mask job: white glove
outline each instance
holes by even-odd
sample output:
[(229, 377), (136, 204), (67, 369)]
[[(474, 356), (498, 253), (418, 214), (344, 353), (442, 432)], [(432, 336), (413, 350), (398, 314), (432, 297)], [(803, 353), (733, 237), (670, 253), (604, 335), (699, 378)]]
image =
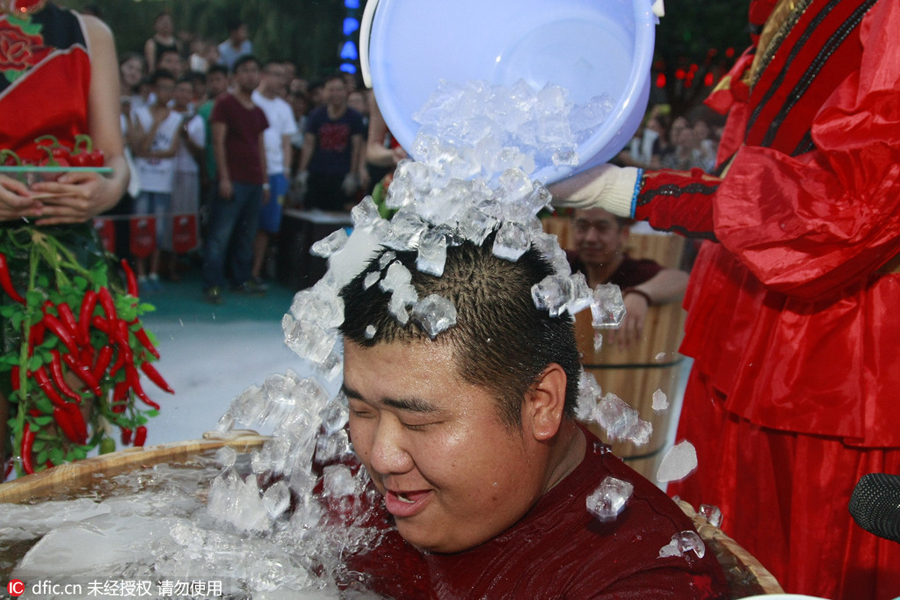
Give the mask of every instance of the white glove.
[(553, 206), (585, 209), (590, 208), (602, 208), (616, 215), (624, 217), (632, 217), (632, 204), (640, 169), (633, 167), (620, 167), (609, 164), (603, 164), (548, 186), (553, 197), (552, 202)]
[(348, 173), (345, 177), (342, 183), (342, 189), (345, 195), (350, 196), (356, 192), (359, 188), (360, 184), (358, 176), (354, 173)]

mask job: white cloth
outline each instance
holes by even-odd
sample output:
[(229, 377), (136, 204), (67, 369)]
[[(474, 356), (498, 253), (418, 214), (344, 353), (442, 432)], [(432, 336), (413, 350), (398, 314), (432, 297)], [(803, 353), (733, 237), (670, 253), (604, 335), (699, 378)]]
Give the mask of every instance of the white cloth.
[[(172, 191), (175, 168), (175, 158), (148, 158), (139, 156), (134, 159), (140, 176), (141, 190), (146, 192), (171, 193)], [(150, 147), (150, 151), (165, 151), (171, 148), (174, 139), (179, 133), (182, 118), (180, 114), (170, 110), (169, 116), (159, 126)], [(143, 107), (133, 111), (133, 118), (139, 122), (144, 132), (149, 131), (153, 125), (153, 118), (149, 108)]]
[[(175, 157), (176, 163), (176, 172), (183, 173), (199, 173), (199, 167), (193, 155), (187, 146), (183, 138)], [(194, 144), (202, 148), (205, 146), (206, 135), (205, 134), (205, 124), (200, 116), (196, 115), (185, 117), (187, 120), (186, 127), (188, 139)]]
[(266, 155), (267, 169), (269, 175), (285, 173), (283, 145), (283, 136), (289, 137), (298, 133), (297, 124), (290, 106), (286, 101), (279, 97), (268, 99), (256, 89), (252, 94), (252, 101), (263, 110), (270, 126), (264, 131), (264, 139)]

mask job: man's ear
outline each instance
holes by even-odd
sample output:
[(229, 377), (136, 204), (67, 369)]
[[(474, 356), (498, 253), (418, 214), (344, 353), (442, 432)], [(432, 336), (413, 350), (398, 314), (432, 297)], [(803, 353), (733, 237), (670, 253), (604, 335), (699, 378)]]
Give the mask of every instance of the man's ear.
[(523, 417), (523, 424), (527, 424), (530, 428), (530, 432), (537, 441), (548, 441), (557, 434), (563, 418), (566, 394), (567, 378), (565, 371), (559, 364), (551, 363), (545, 369), (528, 393), (523, 408), (526, 413)]

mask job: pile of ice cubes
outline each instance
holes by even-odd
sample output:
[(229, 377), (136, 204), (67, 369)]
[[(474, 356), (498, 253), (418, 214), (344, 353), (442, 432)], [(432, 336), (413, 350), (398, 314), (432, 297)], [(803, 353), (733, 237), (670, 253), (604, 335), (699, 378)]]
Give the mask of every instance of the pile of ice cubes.
[(613, 393), (608, 393), (604, 395), (600, 386), (593, 375), (582, 371), (579, 383), (579, 394), (576, 414), (580, 421), (597, 423), (606, 431), (609, 442), (623, 440), (629, 441), (639, 446), (649, 443), (653, 428), (651, 423), (640, 418), (637, 410), (633, 408)]
[(593, 98), (581, 106), (572, 102), (566, 89), (549, 83), (539, 90), (521, 79), (510, 87), (483, 81), (472, 81), (462, 84), (442, 80), (437, 90), (413, 117), (421, 126), (422, 135), (417, 139), (412, 152), (420, 161), (442, 167), (462, 180), (480, 176), (488, 180), (512, 167), (530, 174), (550, 165), (576, 166), (579, 161), (577, 150), (603, 123), (615, 106), (615, 101), (605, 94)]

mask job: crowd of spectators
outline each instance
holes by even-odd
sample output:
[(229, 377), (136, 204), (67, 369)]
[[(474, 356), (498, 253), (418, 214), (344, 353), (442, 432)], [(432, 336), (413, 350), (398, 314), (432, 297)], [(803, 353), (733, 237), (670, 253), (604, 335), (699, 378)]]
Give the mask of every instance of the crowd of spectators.
[[(164, 12), (155, 19), (153, 32), (141, 52), (121, 55), (122, 125), (134, 173), (129, 193), (113, 214), (122, 218), (154, 218), (156, 236), (153, 253), (137, 256), (128, 222), (118, 222), (116, 252), (134, 258), (144, 292), (159, 291), (165, 279), (177, 281), (185, 271), (200, 263), (201, 253), (208, 267), (210, 249), (220, 254), (224, 274), (205, 278), (206, 299), (216, 303), (223, 302), (222, 288), (229, 282), (234, 290), (262, 295), (275, 271), (272, 255), (284, 208), (345, 212), (364, 195), (371, 192), (405, 155), (387, 131), (371, 93), (366, 93), (355, 76), (340, 72), (314, 81), (300, 76), (292, 60), (253, 62), (260, 69), (249, 97), (265, 116), (266, 128), (261, 146), (267, 167), (257, 216), (229, 225), (227, 238), (210, 245), (211, 225), (221, 211), (223, 170), (215, 149), (216, 104), (238, 93), (234, 67), (254, 52), (246, 24), (239, 21), (228, 22), (229, 38), (219, 42), (175, 31), (172, 16)], [(616, 158), (622, 164), (647, 168), (714, 169), (718, 130), (703, 115), (673, 116), (666, 104), (653, 107), (633, 140)]]
[[(257, 61), (246, 24), (238, 21), (228, 23), (229, 37), (220, 43), (176, 31), (171, 15), (165, 12), (155, 18), (153, 32), (140, 52), (123, 53), (120, 58), (121, 122), (133, 175), (128, 195), (106, 218), (115, 222), (115, 251), (134, 260), (143, 292), (161, 291), (165, 280), (177, 281), (185, 271), (203, 263), (206, 299), (220, 304), (227, 282), (234, 290), (262, 295), (275, 271), (270, 256), (285, 207), (346, 211), (370, 186), (365, 162), (369, 99), (354, 75), (339, 74), (312, 81), (298, 76), (296, 65), (289, 60)], [(227, 111), (218, 105), (242, 99), (241, 83), (235, 72), (242, 63), (254, 65), (259, 72), (242, 78), (248, 100), (261, 109), (265, 131), (259, 147), (265, 170), (260, 198), (253, 218), (228, 218), (227, 228), (220, 219), (238, 187), (247, 181), (231, 180), (226, 158), (216, 152), (216, 130), (227, 124)], [(135, 233), (152, 221), (152, 239), (135, 240)], [(222, 139), (225, 146), (236, 128), (233, 123)], [(214, 250), (213, 271), (210, 275), (210, 250)], [(141, 228), (128, 225), (140, 219)]]

